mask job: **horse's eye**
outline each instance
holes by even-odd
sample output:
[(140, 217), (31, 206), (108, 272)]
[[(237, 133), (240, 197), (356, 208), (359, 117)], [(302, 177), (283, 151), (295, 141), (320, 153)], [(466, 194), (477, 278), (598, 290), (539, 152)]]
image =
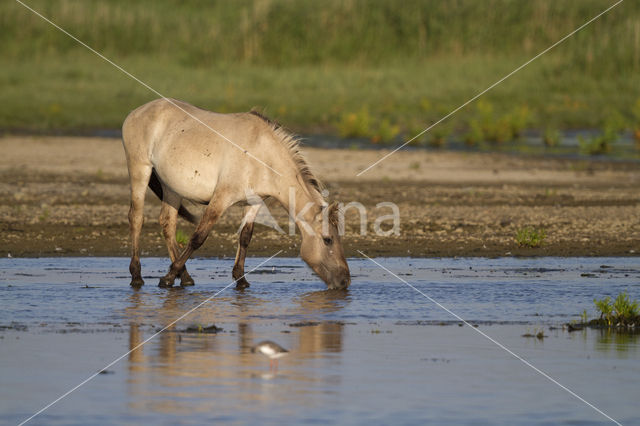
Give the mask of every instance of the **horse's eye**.
[(323, 237), (324, 244), (328, 246), (332, 244), (332, 242), (333, 242), (331, 237)]

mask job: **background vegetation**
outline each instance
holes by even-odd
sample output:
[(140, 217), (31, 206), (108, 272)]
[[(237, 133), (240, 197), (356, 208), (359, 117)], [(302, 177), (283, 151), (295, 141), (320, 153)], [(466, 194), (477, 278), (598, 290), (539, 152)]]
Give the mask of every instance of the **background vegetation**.
[[(256, 106), (294, 130), (370, 137), (374, 142), (413, 135), (614, 3), (610, 0), (453, 0), (449, 1), (407, 0), (399, 2), (372, 0), (246, 0), (224, 1), (27, 0), (28, 4), (162, 93), (217, 111), (247, 110)], [(424, 142), (438, 147), (450, 132), (458, 132), (471, 144), (482, 138), (507, 139), (532, 126), (553, 135), (556, 129), (583, 128), (604, 128), (611, 117), (622, 120), (621, 129), (640, 129), (640, 114), (634, 115), (634, 106), (640, 97), (640, 3), (626, 1), (482, 98), (485, 103), (471, 105)], [(157, 97), (17, 3), (8, 1), (0, 3), (0, 128), (7, 130), (48, 131), (81, 131), (100, 128), (118, 128), (130, 109)]]

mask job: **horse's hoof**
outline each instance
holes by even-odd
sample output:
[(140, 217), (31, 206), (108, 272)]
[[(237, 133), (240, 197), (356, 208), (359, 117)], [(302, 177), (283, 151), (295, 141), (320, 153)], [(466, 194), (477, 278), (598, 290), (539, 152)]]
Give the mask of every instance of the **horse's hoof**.
[(174, 282), (174, 280), (176, 279), (165, 276), (161, 278), (160, 278), (159, 282), (158, 287), (163, 288), (170, 288), (173, 286)]
[(250, 287), (250, 285), (248, 281), (246, 279), (242, 278), (243, 279), (238, 280), (235, 287), (238, 290), (243, 290), (249, 287)]
[(130, 281), (130, 286), (135, 288), (139, 288), (144, 285), (144, 282), (142, 278), (138, 277), (139, 278), (132, 278), (131, 283)]
[(188, 276), (186, 277), (181, 278), (181, 285), (182, 287), (193, 286), (196, 284), (191, 276)]

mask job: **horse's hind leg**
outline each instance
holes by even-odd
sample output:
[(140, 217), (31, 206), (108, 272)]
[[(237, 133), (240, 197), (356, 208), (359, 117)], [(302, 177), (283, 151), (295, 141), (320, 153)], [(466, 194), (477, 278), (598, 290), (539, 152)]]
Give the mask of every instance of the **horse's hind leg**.
[[(176, 232), (178, 211), (181, 201), (180, 197), (166, 188), (163, 188), (163, 198), (161, 210), (159, 218), (159, 222), (161, 226), (171, 261), (174, 263), (179, 256), (179, 251), (176, 239)], [(194, 281), (187, 271), (185, 266), (179, 276), (180, 276), (182, 286), (189, 286), (194, 285)]]
[(257, 204), (246, 208), (243, 223), (244, 224), (240, 233), (238, 241), (238, 247), (232, 274), (237, 289), (243, 289), (249, 287), (249, 284), (245, 277), (244, 266), (247, 250), (247, 248), (251, 240), (254, 226), (254, 222), (261, 205)]
[(134, 287), (141, 287), (144, 283), (141, 274), (141, 267), (139, 255), (140, 248), (139, 243), (143, 220), (144, 199), (152, 168), (150, 166), (134, 167), (130, 165), (129, 169), (131, 188), (131, 203), (128, 217), (130, 226), (131, 246), (132, 255), (129, 269), (131, 274), (132, 279), (130, 285)]
[(175, 279), (183, 270), (188, 259), (193, 253), (197, 249), (205, 242), (215, 223), (228, 206), (226, 200), (214, 199), (208, 205), (201, 220), (187, 245), (180, 256), (173, 262), (168, 273), (160, 279), (159, 287), (171, 287)]

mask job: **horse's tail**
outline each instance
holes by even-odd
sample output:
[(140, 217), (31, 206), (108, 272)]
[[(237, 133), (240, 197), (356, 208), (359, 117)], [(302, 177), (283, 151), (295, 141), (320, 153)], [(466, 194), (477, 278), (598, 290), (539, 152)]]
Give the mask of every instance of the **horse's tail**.
[[(183, 200), (179, 208), (178, 213), (183, 218), (192, 223), (197, 225), (202, 214), (197, 211), (196, 205), (187, 201)], [(155, 195), (162, 201), (163, 199), (163, 189), (155, 169), (152, 169), (152, 173), (148, 185)]]

